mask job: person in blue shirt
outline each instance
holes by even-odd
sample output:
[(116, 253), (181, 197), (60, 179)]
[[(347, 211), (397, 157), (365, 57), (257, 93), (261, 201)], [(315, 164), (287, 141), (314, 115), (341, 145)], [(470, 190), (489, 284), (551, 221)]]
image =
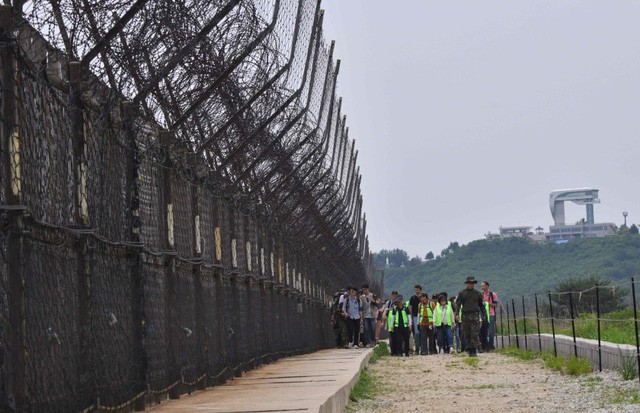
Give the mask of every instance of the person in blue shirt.
[(344, 318), (346, 319), (349, 341), (348, 348), (358, 348), (360, 332), (360, 325), (363, 319), (363, 310), (360, 299), (357, 294), (357, 291), (355, 287), (349, 287), (349, 296), (344, 300), (342, 309)]

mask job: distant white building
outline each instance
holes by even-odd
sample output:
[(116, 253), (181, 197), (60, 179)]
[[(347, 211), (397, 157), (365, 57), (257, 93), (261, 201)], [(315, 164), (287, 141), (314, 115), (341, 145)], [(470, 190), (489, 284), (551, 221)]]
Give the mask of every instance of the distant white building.
[(616, 234), (615, 227), (616, 227), (614, 223), (598, 223), (594, 224), (571, 225), (555, 226), (550, 226), (550, 231), (546, 235), (547, 240), (558, 241), (569, 240), (577, 238), (591, 238), (612, 236)]
[(499, 226), (499, 233), (493, 233), (489, 232), (484, 236), (488, 239), (505, 238), (517, 237), (526, 238), (530, 235), (532, 235), (531, 230), (532, 226), (515, 226), (507, 227)]

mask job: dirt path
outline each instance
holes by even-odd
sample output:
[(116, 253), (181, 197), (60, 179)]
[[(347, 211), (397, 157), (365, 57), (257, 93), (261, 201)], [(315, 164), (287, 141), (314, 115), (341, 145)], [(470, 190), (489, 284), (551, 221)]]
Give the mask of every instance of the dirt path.
[(384, 357), (375, 364), (370, 364), (368, 370), (377, 383), (378, 394), (374, 400), (363, 400), (349, 404), (348, 411), (359, 412), (384, 412), (395, 411), (399, 412), (426, 411), (451, 412), (565, 412), (640, 412), (640, 385), (637, 381), (623, 381), (617, 372), (594, 373), (579, 377), (573, 377), (545, 368), (540, 360), (532, 361), (523, 361), (514, 357), (491, 353), (479, 354), (477, 367), (465, 363), (466, 355), (450, 355), (414, 356), (408, 358)]

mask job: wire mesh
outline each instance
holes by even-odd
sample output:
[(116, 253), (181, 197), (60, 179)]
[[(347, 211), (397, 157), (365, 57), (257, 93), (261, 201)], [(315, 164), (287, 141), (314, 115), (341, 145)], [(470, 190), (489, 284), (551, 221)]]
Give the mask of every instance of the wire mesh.
[[(83, 0), (34, 0), (19, 6), (2, 6), (2, 44), (0, 51), (0, 157), (0, 408), (21, 411), (60, 411), (125, 410), (213, 384), (280, 357), (330, 346), (332, 341), (327, 304), (331, 292), (346, 284), (373, 283), (371, 269), (354, 247), (363, 236), (364, 226), (346, 227), (334, 216), (357, 210), (343, 194), (339, 203), (330, 196), (349, 179), (337, 176), (338, 167), (354, 162), (346, 152), (332, 150), (346, 128), (335, 91), (338, 66), (322, 34), (320, 2), (303, 0), (205, 1), (170, 2)], [(288, 334), (295, 325), (305, 334)]]

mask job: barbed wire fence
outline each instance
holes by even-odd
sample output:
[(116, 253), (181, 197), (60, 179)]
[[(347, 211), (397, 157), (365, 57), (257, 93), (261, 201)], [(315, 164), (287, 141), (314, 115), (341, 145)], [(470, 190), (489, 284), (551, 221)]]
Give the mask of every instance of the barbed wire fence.
[(614, 369), (619, 368), (623, 357), (635, 362), (640, 379), (640, 343), (638, 309), (636, 290), (637, 279), (632, 278), (628, 281), (601, 281), (588, 288), (550, 291), (541, 294), (533, 293), (503, 300), (496, 312), (496, 343), (499, 347), (514, 346), (518, 348), (542, 353), (546, 351), (553, 352), (555, 357), (559, 354), (587, 358), (600, 372), (604, 368)]
[(333, 292), (350, 284), (368, 283), (383, 292), (382, 274), (374, 269), (366, 232), (358, 157), (336, 89), (340, 62), (333, 58), (334, 45), (324, 40), (319, 0), (192, 0), (181, 2), (106, 0), (15, 0), (0, 7), (0, 135), (1, 141), (0, 216), (0, 407), (16, 411), (128, 411), (218, 383), (278, 358), (331, 346), (333, 340), (328, 311)]

